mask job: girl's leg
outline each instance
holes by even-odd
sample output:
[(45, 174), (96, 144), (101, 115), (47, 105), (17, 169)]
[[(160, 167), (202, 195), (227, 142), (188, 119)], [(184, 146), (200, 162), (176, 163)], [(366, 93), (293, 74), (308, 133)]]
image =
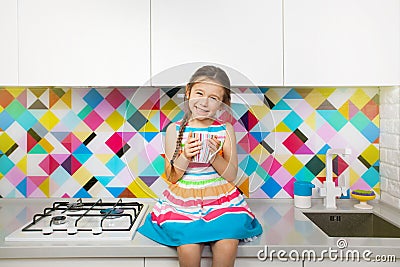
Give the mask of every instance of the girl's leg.
[(205, 244), (186, 244), (184, 245), (178, 246), (177, 249), (179, 259), (179, 263), (180, 267), (196, 267), (196, 266), (200, 267), (201, 257), (202, 252), (204, 245)]
[(211, 248), (213, 255), (212, 267), (233, 267), (234, 265), (235, 259), (236, 257), (239, 240), (235, 239), (224, 239), (215, 242), (211, 244)]

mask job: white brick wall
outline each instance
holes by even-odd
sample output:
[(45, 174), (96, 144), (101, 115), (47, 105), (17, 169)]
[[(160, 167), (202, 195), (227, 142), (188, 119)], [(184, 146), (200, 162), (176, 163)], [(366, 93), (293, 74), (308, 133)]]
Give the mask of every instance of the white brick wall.
[(400, 86), (390, 87), (381, 88), (380, 93), (380, 163), (381, 185), (381, 200), (400, 209)]

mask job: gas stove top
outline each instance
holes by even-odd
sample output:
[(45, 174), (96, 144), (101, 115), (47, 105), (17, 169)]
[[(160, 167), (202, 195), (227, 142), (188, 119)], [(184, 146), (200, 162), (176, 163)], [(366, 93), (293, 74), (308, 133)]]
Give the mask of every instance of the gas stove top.
[(74, 241), (83, 240), (87, 241), (91, 240), (95, 241), (102, 240), (131, 240), (145, 215), (148, 208), (147, 204), (135, 202), (125, 202), (121, 199), (110, 202), (105, 202), (101, 199), (93, 201), (85, 202), (80, 198), (75, 202), (54, 202), (51, 207), (44, 208), (43, 212), (34, 215), (31, 222), (25, 225), (21, 228), (6, 236), (5, 241)]

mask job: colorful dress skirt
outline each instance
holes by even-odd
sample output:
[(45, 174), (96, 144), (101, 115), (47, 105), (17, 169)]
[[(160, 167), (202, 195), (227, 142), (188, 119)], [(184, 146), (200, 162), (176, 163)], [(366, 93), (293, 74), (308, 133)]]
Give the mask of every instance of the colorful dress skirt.
[[(183, 177), (176, 184), (170, 184), (163, 194), (163, 198), (158, 200), (138, 231), (145, 236), (161, 244), (169, 246), (179, 246), (184, 244), (205, 243), (225, 239), (251, 240), (251, 239), (262, 234), (262, 227), (249, 208), (243, 196), (233, 183), (227, 181), (218, 174), (210, 163), (190, 163)], [(201, 131), (214, 131), (220, 136), (225, 134), (225, 125), (213, 125), (205, 129), (186, 126), (185, 133)], [(183, 144), (188, 135), (183, 134)]]

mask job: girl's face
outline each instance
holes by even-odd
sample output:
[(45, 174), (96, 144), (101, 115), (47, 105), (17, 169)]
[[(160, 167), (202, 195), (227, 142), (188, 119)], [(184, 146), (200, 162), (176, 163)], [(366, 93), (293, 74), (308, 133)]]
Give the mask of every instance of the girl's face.
[(189, 108), (192, 113), (192, 118), (201, 119), (213, 118), (215, 114), (221, 106), (224, 94), (224, 90), (221, 86), (214, 83), (209, 82), (205, 81), (206, 82), (200, 82), (193, 85), (189, 95), (188, 94), (189, 104)]

